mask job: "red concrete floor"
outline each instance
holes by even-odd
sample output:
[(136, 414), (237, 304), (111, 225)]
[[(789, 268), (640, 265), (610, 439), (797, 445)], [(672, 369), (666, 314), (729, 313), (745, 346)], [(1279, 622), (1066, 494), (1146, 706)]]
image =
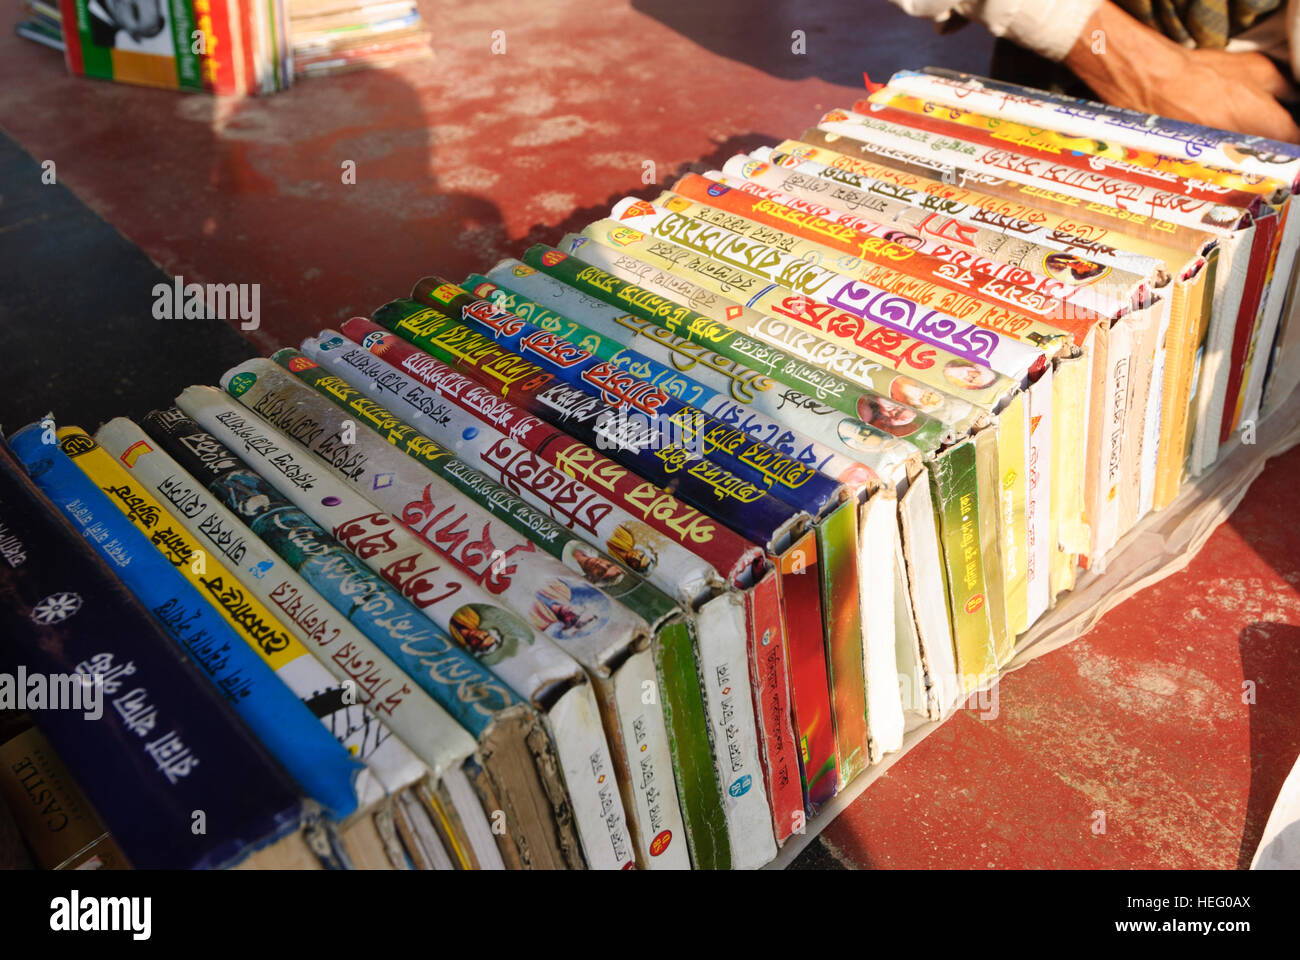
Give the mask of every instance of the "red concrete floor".
[[(943, 39), (880, 0), (837, 0), (823, 3), (545, 2), (424, 3), (422, 9), (435, 34), (435, 63), (308, 82), (274, 98), (228, 102), (67, 78), (57, 55), (13, 36), (18, 3), (0, 8), (0, 127), (38, 160), (54, 159), (59, 179), (164, 269), (199, 282), (260, 282), (264, 323), (252, 339), (264, 353), (407, 291), (414, 278), (434, 270), (456, 278), (597, 218), (625, 193), (653, 194), (642, 180), (644, 161), (653, 161), (658, 181), (802, 131), (824, 109), (856, 97), (863, 68), (877, 76), (927, 62), (983, 72), (988, 65), (990, 38), (973, 26)], [(995, 721), (961, 713), (894, 767), (823, 835), (834, 860), (870, 867), (1236, 866), (1249, 860), (1277, 790), (1297, 753), (1300, 540), (1285, 499), (1300, 451), (1271, 463), (1238, 510), (1189, 568), (1111, 612), (1090, 635), (1004, 679)], [(489, 54), (493, 30), (506, 30), (506, 54)], [(1254, 707), (1240, 701), (1245, 678), (1258, 685)], [(357, 163), (356, 185), (341, 183), (344, 160)], [(804, 30), (807, 54), (791, 53), (793, 30)], [(1091, 833), (1098, 809), (1106, 815), (1105, 835)], [(151, 293), (141, 289), (142, 318)]]

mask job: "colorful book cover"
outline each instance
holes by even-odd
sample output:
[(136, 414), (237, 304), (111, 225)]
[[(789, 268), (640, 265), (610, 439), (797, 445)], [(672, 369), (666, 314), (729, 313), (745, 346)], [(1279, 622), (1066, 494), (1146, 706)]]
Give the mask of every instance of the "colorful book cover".
[(230, 94), (245, 92), (236, 79), (235, 28), (229, 16), (239, 5), (228, 6), (221, 0), (130, 0), (60, 0), (68, 68), (75, 75), (172, 89)]

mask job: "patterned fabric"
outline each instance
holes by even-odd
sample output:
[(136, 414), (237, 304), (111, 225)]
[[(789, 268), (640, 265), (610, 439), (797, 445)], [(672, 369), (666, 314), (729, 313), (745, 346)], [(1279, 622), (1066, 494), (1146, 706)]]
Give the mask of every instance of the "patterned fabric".
[(1251, 27), (1283, 5), (1283, 0), (1116, 0), (1119, 6), (1146, 25), (1181, 43), (1192, 41), (1198, 48), (1224, 49), (1229, 38)]

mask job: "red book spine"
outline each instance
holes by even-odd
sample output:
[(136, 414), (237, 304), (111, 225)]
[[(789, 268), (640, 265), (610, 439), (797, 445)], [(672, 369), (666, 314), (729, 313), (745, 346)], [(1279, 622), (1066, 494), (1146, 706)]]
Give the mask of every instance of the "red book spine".
[(802, 825), (803, 809), (803, 794), (800, 781), (798, 755), (793, 731), (783, 623), (781, 617), (780, 589), (776, 572), (771, 572), (745, 593), (746, 616), (749, 634), (747, 640), (757, 728), (760, 732), (760, 751), (776, 840), (780, 845)]
[(1234, 331), (1229, 364), (1229, 377), (1220, 428), (1220, 443), (1225, 443), (1231, 434), (1238, 408), (1237, 399), (1242, 386), (1247, 350), (1255, 332), (1259, 310), (1263, 297), (1267, 267), (1273, 252), (1273, 245), (1278, 227), (1278, 216), (1270, 215), (1258, 219), (1249, 257), (1250, 268), (1244, 289)]

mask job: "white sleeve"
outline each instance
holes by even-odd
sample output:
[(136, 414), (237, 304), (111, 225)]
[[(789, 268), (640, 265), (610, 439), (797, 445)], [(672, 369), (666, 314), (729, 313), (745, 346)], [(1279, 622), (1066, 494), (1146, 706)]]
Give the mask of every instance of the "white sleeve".
[(996, 36), (1003, 37), (1053, 60), (1063, 60), (1075, 43), (1088, 20), (1104, 0), (890, 0), (909, 14), (939, 21), (945, 21), (955, 12), (969, 19), (981, 22)]

